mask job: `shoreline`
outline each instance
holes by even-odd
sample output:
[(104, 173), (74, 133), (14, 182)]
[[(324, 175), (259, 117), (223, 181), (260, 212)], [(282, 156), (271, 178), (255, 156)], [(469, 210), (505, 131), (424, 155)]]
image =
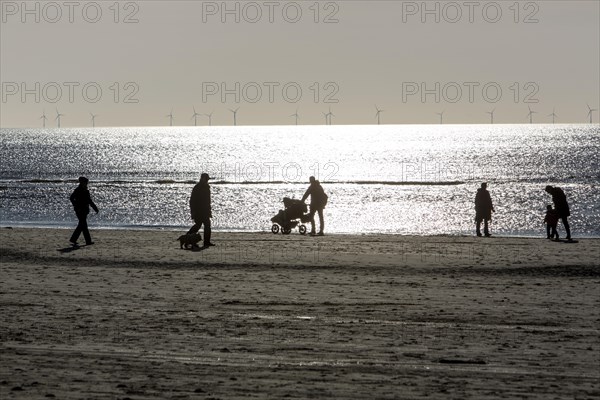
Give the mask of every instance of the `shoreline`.
[[(392, 236), (422, 238), (448, 237), (461, 238), (476, 238), (474, 234), (465, 233), (447, 234), (412, 234), (381, 232), (366, 232), (362, 233), (342, 232), (326, 233), (327, 236), (358, 236), (362, 237), (385, 236)], [(94, 226), (90, 225), (90, 232), (96, 231), (120, 231), (179, 232), (185, 233), (192, 224), (180, 227), (174, 226)], [(4, 229), (8, 230), (13, 229), (39, 229), (74, 230), (77, 224), (75, 220), (71, 226), (62, 225), (8, 224), (9, 225), (0, 224), (0, 230)], [(544, 232), (540, 230), (539, 235), (529, 234), (492, 234), (493, 239), (511, 238), (538, 239), (548, 240), (544, 236)], [(274, 236), (281, 236), (281, 234), (273, 234), (267, 229), (259, 231), (245, 230), (221, 230), (217, 228), (213, 228), (212, 231), (214, 233), (257, 234), (269, 233)], [(600, 239), (600, 236), (581, 236), (573, 235), (573, 239), (577, 240), (582, 239)], [(300, 235), (295, 229), (289, 236)]]
[(0, 249), (3, 261), (10, 260), (26, 264), (39, 261), (57, 265), (64, 263), (71, 265), (88, 262), (109, 267), (116, 263), (123, 265), (130, 263), (140, 267), (147, 263), (154, 268), (186, 266), (199, 262), (205, 265), (234, 265), (238, 267), (270, 267), (276, 265), (322, 268), (330, 267), (343, 268), (432, 268), (442, 270), (449, 268), (532, 268), (539, 269), (569, 266), (596, 268), (600, 266), (600, 239), (579, 239), (574, 243), (556, 242), (543, 238), (454, 236), (366, 235), (329, 234), (320, 238), (296, 233), (284, 235), (267, 232), (213, 232), (212, 240), (217, 246), (193, 251), (181, 249), (177, 239), (184, 231), (161, 230), (91, 229), (93, 246), (73, 247), (69, 241), (70, 229), (2, 228), (0, 232)]

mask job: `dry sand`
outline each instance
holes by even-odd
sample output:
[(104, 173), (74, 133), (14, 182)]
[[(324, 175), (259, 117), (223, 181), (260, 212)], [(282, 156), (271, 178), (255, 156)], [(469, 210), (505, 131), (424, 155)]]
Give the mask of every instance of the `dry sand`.
[(316, 238), (255, 233), (214, 233), (216, 247), (201, 251), (180, 250), (176, 232), (92, 230), (96, 245), (73, 250), (67, 247), (70, 231), (55, 229), (0, 229), (1, 259), (0, 398), (124, 398), (236, 399), (240, 398), (439, 399), (600, 398), (600, 239), (584, 239), (575, 244), (555, 243), (543, 239), (448, 237), (363, 236), (334, 235)]

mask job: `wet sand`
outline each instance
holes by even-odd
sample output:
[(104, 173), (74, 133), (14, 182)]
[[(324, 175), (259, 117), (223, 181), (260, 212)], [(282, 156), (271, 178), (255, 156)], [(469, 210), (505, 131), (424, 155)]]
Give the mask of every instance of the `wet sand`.
[(600, 239), (583, 239), (574, 244), (549, 242), (545, 239), (451, 237), (365, 236), (335, 235), (313, 238), (294, 234), (287, 236), (264, 233), (214, 233), (216, 247), (200, 251), (180, 250), (176, 232), (92, 230), (95, 244), (74, 250), (68, 246), (69, 231), (57, 229), (0, 229), (1, 263), (0, 306), (0, 398), (215, 399), (267, 398), (410, 399), (547, 399), (600, 398)]

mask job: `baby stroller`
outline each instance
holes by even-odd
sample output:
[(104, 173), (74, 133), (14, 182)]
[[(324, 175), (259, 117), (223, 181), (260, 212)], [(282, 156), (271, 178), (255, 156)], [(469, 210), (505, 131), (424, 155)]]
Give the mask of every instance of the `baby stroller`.
[(284, 197), (283, 201), (284, 205), (284, 210), (279, 210), (278, 214), (271, 218), (272, 225), (271, 230), (273, 234), (278, 234), (281, 228), (282, 234), (290, 234), (292, 230), (298, 226), (299, 233), (303, 235), (306, 234), (307, 229), (305, 225), (300, 223), (308, 222), (308, 214), (304, 215), (307, 211), (307, 206), (303, 201)]

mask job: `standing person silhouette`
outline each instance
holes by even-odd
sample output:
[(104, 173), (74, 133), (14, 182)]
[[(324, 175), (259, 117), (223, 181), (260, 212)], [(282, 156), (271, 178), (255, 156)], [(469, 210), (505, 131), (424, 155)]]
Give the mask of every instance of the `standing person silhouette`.
[(570, 227), (567, 219), (570, 214), (569, 206), (567, 202), (565, 193), (561, 188), (548, 185), (544, 190), (551, 195), (555, 208), (555, 210), (559, 217), (562, 221), (565, 228), (566, 234), (566, 241), (572, 241)]
[(476, 215), (475, 219), (476, 225), (476, 233), (478, 237), (482, 236), (480, 228), (482, 220), (484, 223), (484, 234), (486, 237), (490, 237), (488, 223), (491, 218), (491, 213), (495, 211), (494, 209), (489, 191), (487, 189), (487, 183), (483, 182), (478, 190), (475, 199), (475, 205)]
[(547, 205), (547, 211), (544, 220), (546, 224), (547, 239), (551, 239), (555, 238), (556, 241), (559, 241), (559, 236), (557, 232), (557, 225), (559, 218), (558, 213), (553, 209), (551, 205)]
[(188, 234), (197, 233), (203, 224), (204, 226), (204, 239), (203, 244), (205, 248), (216, 245), (210, 242), (211, 236), (211, 222), (210, 218), (212, 218), (211, 201), (211, 196), (210, 187), (207, 180), (211, 179), (207, 173), (202, 173), (200, 180), (194, 187), (191, 194), (190, 201), (191, 218), (193, 219), (195, 223), (188, 232)]
[(301, 201), (303, 202), (307, 199), (309, 195), (311, 196), (310, 209), (309, 215), (311, 224), (311, 230), (310, 235), (315, 237), (315, 223), (314, 216), (315, 212), (318, 212), (320, 225), (319, 236), (324, 236), (324, 225), (323, 210), (327, 203), (328, 198), (318, 180), (317, 181), (313, 175), (309, 179), (310, 185), (303, 196)]
[(88, 187), (88, 179), (82, 176), (78, 178), (79, 184), (77, 188), (73, 192), (70, 197), (70, 200), (74, 208), (74, 210), (78, 219), (78, 224), (69, 241), (74, 245), (77, 245), (77, 241), (81, 233), (83, 233), (86, 245), (90, 245), (94, 244), (89, 233), (87, 222), (87, 216), (89, 213), (89, 207), (91, 206), (97, 214), (100, 211), (91, 199)]

